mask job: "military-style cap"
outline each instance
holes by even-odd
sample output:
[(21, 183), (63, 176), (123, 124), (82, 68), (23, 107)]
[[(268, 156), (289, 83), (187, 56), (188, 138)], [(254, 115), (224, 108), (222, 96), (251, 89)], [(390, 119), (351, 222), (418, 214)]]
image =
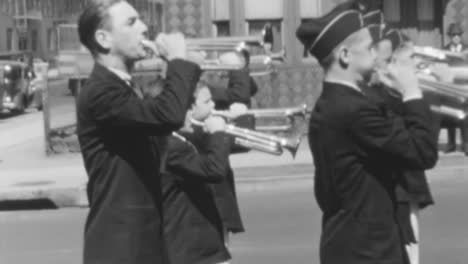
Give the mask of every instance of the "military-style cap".
[(327, 57), (336, 47), (352, 34), (358, 31), (364, 27), (364, 25), (361, 13), (355, 10), (349, 10), (345, 11), (334, 9), (329, 13), (322, 17), (310, 20), (300, 25), (296, 32), (297, 37), (310, 53), (320, 61)]
[(384, 16), (382, 12), (379, 10), (375, 10), (370, 12), (363, 15), (363, 20), (365, 25), (369, 30), (372, 37), (375, 43), (381, 40), (383, 32), (382, 32), (385, 26)]
[(403, 38), (401, 33), (399, 30), (386, 27), (383, 31), (382, 36), (382, 40), (386, 39), (390, 41), (391, 42), (393, 51), (394, 51), (403, 44)]

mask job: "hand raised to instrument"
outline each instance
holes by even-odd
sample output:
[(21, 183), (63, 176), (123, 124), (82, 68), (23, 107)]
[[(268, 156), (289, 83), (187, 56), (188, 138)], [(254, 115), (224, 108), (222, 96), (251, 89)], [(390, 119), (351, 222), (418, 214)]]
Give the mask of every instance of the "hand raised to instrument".
[(228, 53), (224, 53), (219, 56), (219, 60), (220, 64), (227, 65), (238, 65), (245, 64), (245, 60), (241, 54), (234, 52), (226, 52)]
[(158, 44), (155, 42), (148, 40), (142, 40), (141, 43), (146, 50), (148, 51), (149, 55), (148, 57), (166, 57), (165, 51), (162, 47), (158, 47)]
[(393, 85), (403, 96), (403, 100), (406, 101), (412, 99), (418, 99), (422, 97), (422, 93), (419, 84), (414, 63), (411, 59), (397, 59), (388, 65), (388, 72), (386, 75), (389, 79), (395, 85)]
[(204, 128), (205, 132), (212, 134), (216, 132), (221, 132), (225, 130), (226, 124), (225, 120), (221, 117), (217, 116), (210, 116), (205, 120), (205, 124)]
[(187, 54), (187, 60), (191, 61), (199, 65), (202, 65), (205, 60), (207, 56), (207, 53), (203, 51), (188, 51)]
[(390, 88), (396, 89), (395, 85), (388, 75), (388, 72), (384, 71), (380, 69), (377, 69), (374, 74), (373, 77), (372, 82), (375, 83), (381, 83)]
[(431, 65), (429, 68), (431, 73), (436, 77), (438, 81), (450, 83), (454, 83), (453, 82), (455, 78), (455, 75), (448, 65), (446, 64), (439, 63), (437, 64)]
[(246, 113), (248, 109), (246, 105), (242, 103), (234, 103), (230, 105), (229, 110), (230, 115), (231, 113), (232, 119), (234, 119), (242, 115), (246, 114)]
[(213, 110), (212, 113), (213, 116), (218, 116), (224, 118), (228, 120), (232, 120), (238, 118), (238, 117), (246, 114), (248, 110), (246, 105), (241, 103), (234, 103), (230, 105), (230, 109), (229, 110), (225, 110), (219, 111)]
[(167, 60), (171, 60), (179, 58), (180, 59), (186, 59), (187, 55), (186, 50), (186, 43), (184, 35), (179, 32), (177, 33), (172, 33), (168, 34), (162, 33), (157, 36), (155, 41), (156, 45), (159, 50), (160, 54), (165, 55)]

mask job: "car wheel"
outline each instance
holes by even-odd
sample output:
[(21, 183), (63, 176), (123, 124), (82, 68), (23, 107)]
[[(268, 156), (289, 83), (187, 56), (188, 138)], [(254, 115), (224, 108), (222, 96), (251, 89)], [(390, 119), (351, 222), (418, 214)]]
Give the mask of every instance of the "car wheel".
[(10, 111), (14, 114), (21, 114), (25, 112), (25, 105), (26, 101), (24, 95), (21, 93), (20, 93), (16, 95), (15, 96), (13, 100), (14, 104), (15, 104), (16, 108), (15, 108)]

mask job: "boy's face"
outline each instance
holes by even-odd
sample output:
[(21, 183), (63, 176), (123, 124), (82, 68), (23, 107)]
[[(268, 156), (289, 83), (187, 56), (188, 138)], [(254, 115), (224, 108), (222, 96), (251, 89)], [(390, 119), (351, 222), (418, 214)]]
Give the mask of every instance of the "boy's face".
[(195, 101), (192, 106), (192, 118), (199, 121), (203, 121), (208, 117), (209, 117), (214, 108), (214, 103), (212, 99), (210, 91), (207, 87), (202, 87), (195, 96)]
[(385, 39), (377, 43), (376, 48), (376, 53), (377, 57), (376, 62), (376, 68), (382, 70), (386, 70), (389, 63), (391, 62), (392, 58), (393, 51), (392, 50), (392, 44), (390, 40)]
[(407, 65), (411, 65), (411, 64), (415, 66), (421, 61), (414, 57), (414, 47), (412, 43), (406, 43), (405, 46), (397, 50), (394, 54), (394, 60), (397, 62), (402, 63)]

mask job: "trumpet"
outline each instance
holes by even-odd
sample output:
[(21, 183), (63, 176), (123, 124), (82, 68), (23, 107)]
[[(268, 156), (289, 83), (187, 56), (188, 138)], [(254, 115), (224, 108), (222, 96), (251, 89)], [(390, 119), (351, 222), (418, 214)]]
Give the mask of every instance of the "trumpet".
[(462, 110), (447, 106), (445, 106), (431, 105), (430, 108), (433, 112), (448, 116), (458, 120), (463, 120), (466, 118), (467, 114), (467, 113)]
[[(239, 70), (244, 68), (246, 64), (222, 64), (219, 60), (213, 59), (206, 59), (199, 65), (202, 71), (226, 71)], [(135, 65), (134, 69), (139, 72), (150, 71), (162, 71), (165, 66), (165, 61), (158, 57), (153, 57), (151, 58), (145, 59), (138, 61)]]
[(466, 55), (462, 53), (453, 52), (439, 49), (433, 47), (427, 46), (415, 46), (414, 49), (414, 55), (421, 57), (424, 59), (442, 62), (447, 62), (447, 63), (451, 62), (455, 60), (463, 61), (466, 60)]
[(188, 50), (197, 51), (201, 50), (206, 51), (225, 51), (229, 50), (236, 51), (246, 50), (250, 47), (257, 46), (263, 46), (263, 37), (259, 36), (245, 36), (243, 37), (228, 37), (206, 38), (199, 38), (187, 39), (187, 46)]
[[(419, 86), (423, 92), (433, 94), (439, 97), (444, 98), (444, 105), (431, 105), (431, 111), (448, 116), (459, 120), (463, 120), (467, 116), (466, 105), (468, 101), (468, 88), (459, 85), (434, 81), (428, 79), (423, 77), (419, 77)], [(450, 102), (450, 105), (446, 105), (446, 104)]]
[[(295, 116), (305, 120), (306, 115), (312, 111), (312, 110), (308, 108), (307, 104), (303, 104), (297, 107), (281, 108), (250, 109), (242, 113), (244, 115), (253, 115), (257, 119), (263, 118), (282, 119), (285, 124), (277, 125), (272, 124), (262, 126), (256, 125), (255, 130), (265, 132), (283, 132), (288, 131), (294, 128)], [(229, 111), (224, 110), (222, 111), (216, 110), (211, 112), (214, 115), (223, 117), (227, 119), (233, 119), (237, 116), (233, 116)]]
[[(147, 52), (147, 58), (142, 60), (138, 61), (135, 66), (135, 70), (140, 71), (160, 71), (164, 68), (165, 62), (164, 56), (160, 53), (155, 54), (151, 47), (155, 45), (149, 40), (143, 40), (142, 43), (146, 48)], [(198, 66), (204, 71), (224, 71), (239, 70), (245, 67), (245, 62), (237, 64), (222, 64), (219, 60), (215, 59), (206, 59)]]
[[(237, 127), (231, 124), (227, 124), (224, 132), (235, 137), (235, 143), (236, 143), (247, 148), (253, 149), (275, 155), (281, 155), (284, 149), (289, 150), (294, 159), (302, 138), (301, 134), (296, 135), (289, 138), (276, 136), (247, 129), (243, 128)], [(192, 124), (198, 126), (204, 126), (203, 122), (197, 120), (191, 119)]]
[(246, 114), (250, 114), (255, 116), (256, 117), (270, 117), (274, 118), (281, 117), (292, 117), (296, 116), (305, 117), (305, 115), (311, 111), (308, 107), (306, 103), (296, 107), (284, 108), (275, 108), (255, 109), (247, 110)]
[[(303, 104), (297, 107), (285, 108), (275, 108), (253, 109), (249, 109), (242, 113), (244, 115), (252, 115), (257, 118), (263, 118), (261, 117), (272, 118), (279, 118), (286, 117), (301, 116), (303, 117), (312, 110), (307, 109), (307, 104)], [(211, 113), (214, 115), (219, 116), (230, 119), (232, 118), (232, 114), (227, 110), (213, 110)]]
[(423, 77), (419, 77), (419, 86), (423, 91), (446, 97), (452, 101), (462, 104), (466, 103), (468, 100), (468, 87), (464, 87), (459, 85), (448, 83), (433, 81)]

